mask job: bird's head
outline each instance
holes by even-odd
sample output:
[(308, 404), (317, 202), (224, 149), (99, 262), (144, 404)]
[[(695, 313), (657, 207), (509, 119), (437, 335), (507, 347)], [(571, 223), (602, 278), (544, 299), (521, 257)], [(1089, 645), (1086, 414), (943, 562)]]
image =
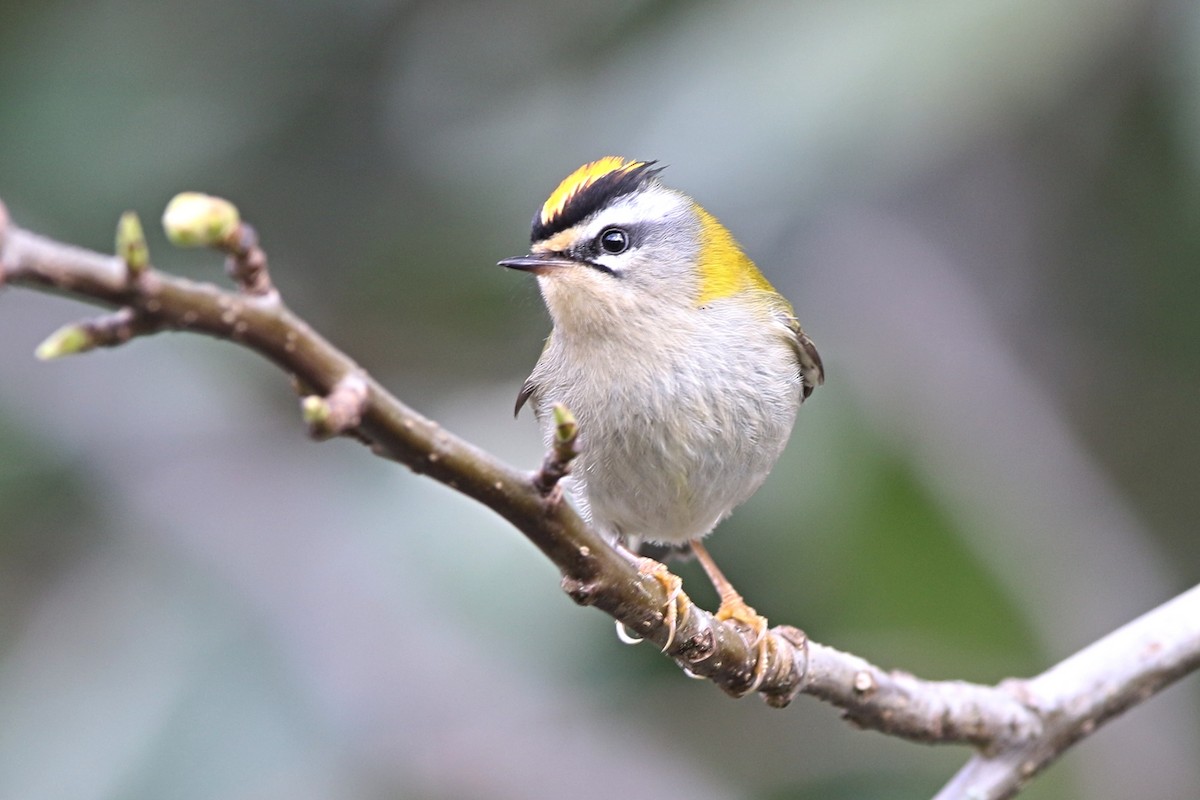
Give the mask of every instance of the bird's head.
[(662, 185), (658, 179), (661, 169), (652, 161), (639, 161), (609, 156), (581, 166), (560, 183), (533, 217), (530, 254), (503, 260), (499, 265), (536, 274), (544, 297), (557, 326), (588, 326), (617, 323), (637, 317), (698, 308), (727, 297), (774, 295), (773, 289), (724, 226), (688, 196)]

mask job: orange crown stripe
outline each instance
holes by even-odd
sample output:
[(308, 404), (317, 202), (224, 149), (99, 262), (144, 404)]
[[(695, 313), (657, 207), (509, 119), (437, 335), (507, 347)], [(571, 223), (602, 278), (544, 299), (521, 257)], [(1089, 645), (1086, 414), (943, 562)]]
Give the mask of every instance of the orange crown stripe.
[(540, 213), (541, 223), (547, 224), (563, 211), (573, 198), (601, 178), (612, 173), (621, 173), (647, 166), (647, 162), (627, 160), (621, 157), (608, 156), (581, 166), (560, 183), (545, 202)]

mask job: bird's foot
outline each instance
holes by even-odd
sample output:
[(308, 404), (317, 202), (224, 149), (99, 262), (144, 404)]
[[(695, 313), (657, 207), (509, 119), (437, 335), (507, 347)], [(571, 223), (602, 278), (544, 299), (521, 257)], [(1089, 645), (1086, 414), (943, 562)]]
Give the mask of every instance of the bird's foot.
[[(687, 620), (689, 605), (682, 591), (682, 580), (668, 570), (664, 564), (649, 558), (640, 558), (638, 569), (640, 575), (652, 577), (662, 585), (666, 594), (666, 600), (663, 616), (669, 633), (661, 651), (666, 652), (673, 644), (678, 626)], [(684, 601), (682, 617), (679, 611), (681, 597)]]
[(731, 621), (746, 627), (756, 635), (752, 645), (756, 650), (757, 656), (753, 672), (753, 681), (744, 693), (748, 694), (757, 690), (763, 681), (768, 660), (769, 642), (769, 621), (746, 602), (738, 592), (722, 593), (720, 605), (714, 616), (717, 621)]
[(692, 550), (708, 575), (720, 598), (720, 603), (714, 618), (718, 621), (732, 621), (746, 627), (756, 635), (752, 645), (757, 651), (757, 657), (753, 671), (753, 679), (751, 684), (742, 694), (748, 694), (757, 690), (764, 680), (769, 656), (770, 643), (768, 620), (747, 604), (742, 596), (725, 577), (701, 542), (696, 539), (690, 543)]

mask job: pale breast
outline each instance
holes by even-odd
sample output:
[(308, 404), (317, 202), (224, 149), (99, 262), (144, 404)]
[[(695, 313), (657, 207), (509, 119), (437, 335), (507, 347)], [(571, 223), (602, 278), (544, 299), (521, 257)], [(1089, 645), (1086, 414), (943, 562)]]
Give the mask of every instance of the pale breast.
[(759, 487), (785, 447), (800, 400), (800, 378), (794, 350), (778, 332), (761, 326), (756, 334), (747, 335), (747, 326), (697, 325), (685, 334), (632, 348), (590, 348), (583, 354), (548, 348), (532, 377), (538, 386), (533, 398), (542, 419), (553, 402), (565, 402), (579, 421), (581, 454), (574, 467), (574, 487), (593, 523), (611, 535), (636, 536), (649, 541), (678, 543), (703, 536)]

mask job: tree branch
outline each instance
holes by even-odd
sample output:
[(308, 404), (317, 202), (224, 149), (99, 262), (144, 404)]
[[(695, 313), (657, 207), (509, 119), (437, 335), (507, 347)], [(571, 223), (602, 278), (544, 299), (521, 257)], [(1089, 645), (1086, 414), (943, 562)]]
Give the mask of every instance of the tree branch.
[(997, 800), (1014, 796), (1028, 781), (1079, 740), (1093, 733), (1099, 726), (1200, 667), (1200, 585), (1154, 609), (1028, 681), (1010, 682), (1011, 687), (1043, 721), (1042, 734), (1025, 741), (1015, 740), (1007, 747), (993, 753), (982, 753), (971, 759), (934, 800), (965, 798)]
[[(225, 200), (185, 194), (171, 203), (163, 223), (176, 244), (209, 246), (226, 253), (236, 292), (169, 276), (150, 267), (138, 226), (123, 217), (118, 238), (119, 259), (59, 243), (13, 226), (0, 202), (0, 284), (55, 292), (118, 310), (110, 315), (60, 329), (38, 349), (42, 357), (58, 357), (164, 330), (189, 331), (227, 340), (257, 352), (289, 374), (303, 395), (302, 416), (316, 438), (349, 435), (369, 445), (374, 453), (407, 465), (486, 505), (514, 525), (561, 570), (563, 589), (580, 605), (593, 605), (661, 647), (669, 641), (664, 584), (588, 527), (560, 497), (560, 484), (575, 453), (575, 424), (565, 408), (559, 416), (557, 437), (541, 468), (531, 473), (515, 470), (410, 409), (287, 308), (272, 284), (257, 236)], [(1066, 749), (1114, 716), (1200, 666), (1200, 589), (1194, 589), (1135, 621), (1030, 681), (1007, 681), (995, 687), (952, 681), (926, 682), (906, 673), (884, 670), (860, 658), (811, 641), (799, 629), (780, 625), (770, 631), (759, 692), (771, 706), (784, 707), (800, 692), (835, 704), (853, 724), (921, 742), (970, 744), (980, 751), (938, 797), (1006, 798)], [(752, 633), (731, 622), (720, 622), (679, 593), (676, 631), (665, 653), (691, 673), (709, 679), (731, 695), (742, 695), (753, 684), (758, 651)]]

